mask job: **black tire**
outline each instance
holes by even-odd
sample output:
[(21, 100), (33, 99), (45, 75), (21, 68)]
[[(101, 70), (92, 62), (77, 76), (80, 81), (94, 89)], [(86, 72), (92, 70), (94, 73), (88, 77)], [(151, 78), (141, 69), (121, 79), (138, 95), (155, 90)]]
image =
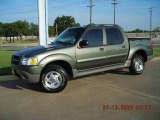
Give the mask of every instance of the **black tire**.
[[(45, 90), (45, 91), (49, 92), (58, 93), (56, 92), (61, 92), (66, 86), (68, 82), (69, 77), (68, 76), (67, 71), (66, 73), (65, 69), (58, 65), (50, 65), (49, 67), (48, 65), (42, 73), (41, 82), (40, 82), (42, 86)], [(56, 84), (58, 84), (57, 87), (58, 85), (57, 89), (54, 85)], [(56, 75), (59, 76), (55, 78)], [(59, 82), (56, 81), (58, 80)], [(53, 85), (51, 84), (55, 84)]]
[[(138, 75), (143, 73), (145, 65), (144, 59), (141, 55), (137, 54), (135, 54), (132, 59), (131, 62), (131, 64), (129, 68), (130, 73), (134, 75)], [(139, 64), (136, 64), (138, 60), (140, 61)]]

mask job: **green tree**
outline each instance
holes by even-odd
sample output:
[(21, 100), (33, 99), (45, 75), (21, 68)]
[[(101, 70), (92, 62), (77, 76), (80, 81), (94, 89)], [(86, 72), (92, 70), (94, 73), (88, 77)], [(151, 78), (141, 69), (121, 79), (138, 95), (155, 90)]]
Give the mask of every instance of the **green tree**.
[(18, 34), (18, 35), (22, 41), (22, 36), (25, 35), (25, 36), (29, 35), (29, 23), (25, 20), (23, 21), (17, 21), (14, 23), (17, 29), (16, 30)]
[(51, 26), (49, 26), (49, 36), (54, 36), (55, 32), (55, 27)]
[[(29, 23), (25, 20), (23, 21), (18, 21), (11, 23), (4, 23), (2, 24), (1, 22), (0, 27), (0, 31), (2, 36), (6, 37), (6, 42), (8, 37), (10, 38), (10, 42), (13, 40), (13, 41), (14, 43), (14, 37), (17, 36), (17, 41), (19, 36), (22, 40), (22, 36), (25, 35), (25, 36), (29, 35)], [(12, 36), (13, 38), (13, 39), (12, 39)]]
[(7, 40), (7, 38), (10, 37), (10, 41), (11, 43), (11, 38), (10, 34), (11, 36), (10, 28), (10, 24), (8, 23), (4, 23), (2, 27), (3, 31), (3, 36), (6, 37), (6, 42)]
[(0, 36), (3, 36), (3, 23), (0, 22)]
[(74, 17), (70, 16), (60, 16), (62, 17), (57, 17), (55, 20), (54, 24), (55, 30), (57, 26), (57, 30), (58, 34), (59, 34), (65, 30), (66, 29), (70, 27), (80, 26), (80, 24), (75, 22), (75, 21)]
[(37, 24), (31, 23), (30, 24), (30, 30), (29, 28), (30, 32), (30, 36), (31, 34), (33, 38), (34, 35), (35, 37), (36, 35), (38, 39), (39, 33), (38, 29), (39, 29)]
[(160, 32), (160, 27), (157, 27), (152, 31), (156, 32)]
[(144, 31), (140, 29), (136, 29), (131, 32), (136, 33), (142, 33)]
[(16, 23), (17, 22), (13, 22), (11, 28), (12, 26), (12, 31), (13, 41), (14, 43), (14, 37), (16, 36), (17, 37), (17, 41), (18, 41), (19, 31), (19, 29)]

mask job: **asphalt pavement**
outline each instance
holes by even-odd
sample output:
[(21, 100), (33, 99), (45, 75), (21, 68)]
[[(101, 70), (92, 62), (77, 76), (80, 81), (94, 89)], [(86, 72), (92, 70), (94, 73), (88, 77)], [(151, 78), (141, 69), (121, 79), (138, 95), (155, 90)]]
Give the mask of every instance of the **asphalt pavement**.
[[(69, 81), (68, 85), (64, 91), (55, 94), (51, 93), (45, 93), (41, 87), (37, 84), (30, 84), (22, 80), (19, 80), (9, 75), (8, 81), (0, 82), (0, 120), (159, 120), (160, 118), (160, 59), (156, 59), (147, 63), (144, 73), (141, 75), (130, 75), (127, 69), (110, 71), (76, 79), (71, 81)], [(4, 77), (0, 79), (5, 79)]]

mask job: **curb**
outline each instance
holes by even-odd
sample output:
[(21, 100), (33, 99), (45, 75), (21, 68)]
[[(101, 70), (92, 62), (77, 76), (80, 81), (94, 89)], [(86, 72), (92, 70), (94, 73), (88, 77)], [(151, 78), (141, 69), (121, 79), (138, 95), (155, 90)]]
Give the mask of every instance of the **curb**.
[(25, 49), (30, 48), (35, 46), (0, 46), (0, 50), (15, 50), (16, 51)]
[(18, 79), (16, 76), (12, 75), (7, 75), (5, 76), (0, 76), (0, 82), (9, 81), (19, 80)]
[(150, 61), (159, 60), (160, 60), (160, 57), (155, 57)]

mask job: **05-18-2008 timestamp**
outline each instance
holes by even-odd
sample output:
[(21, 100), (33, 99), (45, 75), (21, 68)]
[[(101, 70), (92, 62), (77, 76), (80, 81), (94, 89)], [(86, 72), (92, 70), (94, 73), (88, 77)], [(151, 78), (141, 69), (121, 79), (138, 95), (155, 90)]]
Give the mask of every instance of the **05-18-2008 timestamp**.
[(134, 110), (141, 111), (150, 111), (151, 109), (151, 105), (109, 105), (105, 104), (103, 105), (103, 109), (104, 111), (113, 110), (119, 110), (130, 111)]

